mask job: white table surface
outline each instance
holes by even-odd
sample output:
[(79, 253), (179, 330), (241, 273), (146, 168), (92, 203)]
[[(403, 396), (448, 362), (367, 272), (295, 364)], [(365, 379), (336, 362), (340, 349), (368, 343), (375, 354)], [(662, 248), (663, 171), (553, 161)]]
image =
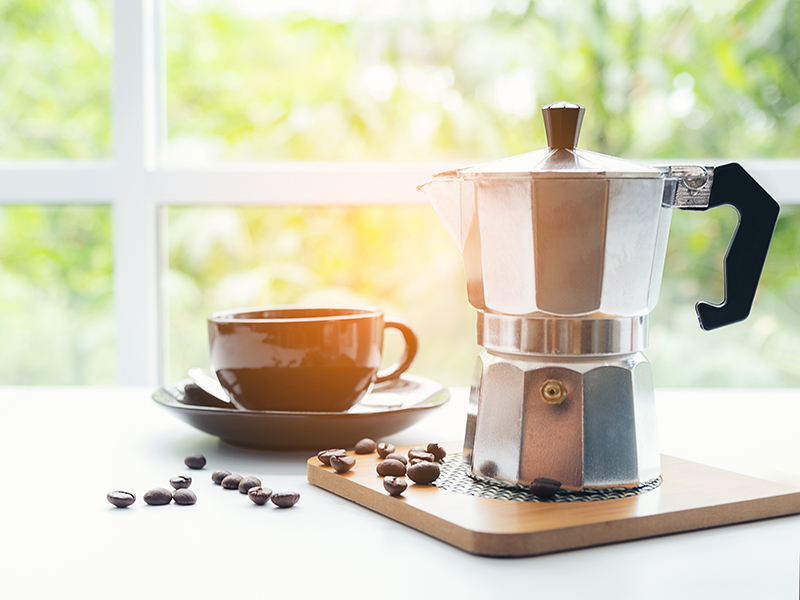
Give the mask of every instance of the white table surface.
[[(44, 388), (0, 387), (0, 550), (0, 598), (274, 598), (441, 598), (556, 597), (583, 593), (592, 598), (798, 598), (800, 575), (800, 517), (789, 517), (537, 557), (504, 560), (473, 556), (306, 483), (305, 461), (310, 454), (249, 451), (230, 446), (183, 423), (151, 400), (151, 388)], [(800, 487), (800, 390), (657, 390), (662, 452)], [(432, 417), (386, 440), (399, 445), (462, 438), (467, 390), (453, 390), (453, 400)], [(256, 506), (236, 491), (224, 491), (210, 481), (211, 471), (221, 469), (257, 477), (274, 490), (297, 490), (301, 501), (290, 510)], [(167, 487), (170, 476), (190, 473), (198, 500), (196, 506), (147, 507), (141, 497), (150, 487)], [(136, 492), (138, 501), (129, 509), (114, 509), (104, 497), (115, 488)], [(197, 451), (209, 458), (205, 470), (191, 472), (183, 466), (183, 457)]]

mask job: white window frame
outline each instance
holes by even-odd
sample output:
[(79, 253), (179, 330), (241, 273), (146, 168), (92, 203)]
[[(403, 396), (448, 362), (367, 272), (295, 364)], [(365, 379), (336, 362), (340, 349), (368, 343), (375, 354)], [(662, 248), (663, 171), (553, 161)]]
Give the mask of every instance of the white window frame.
[[(161, 168), (158, 155), (165, 136), (165, 73), (161, 39), (164, 31), (163, 3), (159, 0), (113, 0), (114, 38), (113, 79), (112, 83), (114, 152), (112, 161), (0, 162), (0, 204), (110, 204), (113, 216), (113, 273), (117, 336), (118, 384), (153, 386), (163, 382), (167, 355), (167, 311), (162, 280), (168, 264), (159, 233), (159, 208), (174, 205), (419, 205), (426, 201), (414, 188), (432, 174), (451, 166), (437, 163), (370, 163), (312, 162), (259, 163), (198, 170)], [(800, 204), (800, 159), (739, 161), (781, 205)], [(720, 162), (704, 160), (705, 165)]]

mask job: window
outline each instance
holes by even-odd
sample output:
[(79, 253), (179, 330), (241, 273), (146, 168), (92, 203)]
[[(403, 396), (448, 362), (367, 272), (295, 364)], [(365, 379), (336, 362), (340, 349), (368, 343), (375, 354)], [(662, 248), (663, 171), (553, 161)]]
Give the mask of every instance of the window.
[[(80, 204), (106, 211), (103, 253), (112, 252), (113, 310), (116, 326), (93, 351), (108, 356), (115, 337), (118, 382), (145, 384), (178, 377), (206, 356), (205, 318), (211, 310), (276, 302), (356, 300), (374, 303), (417, 328), (423, 347), (415, 371), (453, 385), (467, 385), (475, 356), (474, 312), (467, 302), (458, 252), (415, 186), (440, 169), (527, 151), (546, 145), (538, 106), (564, 98), (588, 106), (580, 147), (655, 163), (739, 160), (784, 206), (754, 311), (748, 321), (711, 334), (700, 331), (693, 313), (694, 301), (722, 299), (720, 261), (736, 219), (722, 208), (704, 214), (675, 211), (661, 301), (651, 317), (650, 356), (658, 386), (747, 385), (800, 386), (800, 273), (796, 258), (800, 253), (800, 156), (800, 85), (792, 66), (800, 57), (796, 35), (800, 17), (793, 4), (727, 3), (699, 6), (690, 2), (532, 3), (525, 0), (361, 2), (282, 2), (174, 0), (138, 2), (69, 1), (47, 9), (18, 0), (6, 4), (2, 27), (17, 27), (13, 36), (0, 36), (2, 50), (43, 43), (30, 35), (31, 23), (67, 23), (68, 41), (33, 47), (49, 82), (61, 82), (56, 93), (43, 91), (9, 67), (2, 80), (22, 81), (23, 96), (10, 98), (36, 122), (47, 107), (61, 120), (55, 142), (35, 137), (14, 118), (7, 86), (0, 90), (0, 159), (0, 203), (32, 207)], [(60, 75), (68, 56), (79, 65), (80, 77)], [(90, 369), (80, 383), (106, 383)], [(106, 289), (104, 310), (109, 324), (112, 304)], [(10, 370), (3, 383), (24, 382)], [(64, 43), (78, 50), (57, 53)]]

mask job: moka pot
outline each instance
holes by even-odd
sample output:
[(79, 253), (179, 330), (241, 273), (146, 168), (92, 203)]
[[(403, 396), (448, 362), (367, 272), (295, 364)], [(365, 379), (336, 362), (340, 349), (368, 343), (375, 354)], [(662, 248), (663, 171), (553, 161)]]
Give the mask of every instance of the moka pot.
[(463, 255), (469, 301), (477, 310), (477, 341), (486, 349), (478, 358), (471, 390), (465, 438), (465, 456), (474, 474), (507, 485), (529, 485), (542, 480), (572, 490), (636, 485), (659, 477), (660, 467), (651, 366), (641, 351), (646, 349), (648, 316), (658, 301), (672, 209), (703, 210), (725, 204), (735, 207), (741, 218), (724, 260), (725, 299), (719, 306), (700, 301), (696, 307), (702, 329), (710, 330), (748, 317), (779, 211), (777, 204), (740, 165), (653, 167), (576, 148), (585, 108), (562, 101), (542, 108), (549, 148), (438, 174), (421, 186)]

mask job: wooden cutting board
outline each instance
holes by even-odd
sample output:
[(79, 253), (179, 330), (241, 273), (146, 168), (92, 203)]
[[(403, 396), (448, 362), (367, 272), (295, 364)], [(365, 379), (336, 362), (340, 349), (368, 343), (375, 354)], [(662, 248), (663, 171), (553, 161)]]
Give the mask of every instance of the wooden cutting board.
[[(374, 471), (380, 457), (374, 453), (370, 455), (355, 455), (356, 465), (350, 472), (340, 475), (313, 456), (307, 462), (308, 482), (473, 554), (493, 556), (521, 556), (536, 555), (770, 518), (800, 513), (800, 490), (779, 484), (668, 456), (662, 456), (662, 484), (656, 489), (633, 497), (585, 502), (530, 502), (485, 498), (412, 483), (401, 497), (391, 497), (384, 491), (382, 478)], [(445, 444), (449, 453), (461, 452), (460, 443)], [(405, 454), (410, 447), (396, 449)]]

